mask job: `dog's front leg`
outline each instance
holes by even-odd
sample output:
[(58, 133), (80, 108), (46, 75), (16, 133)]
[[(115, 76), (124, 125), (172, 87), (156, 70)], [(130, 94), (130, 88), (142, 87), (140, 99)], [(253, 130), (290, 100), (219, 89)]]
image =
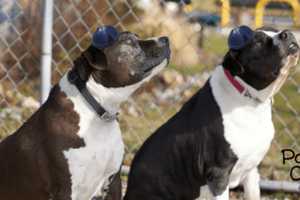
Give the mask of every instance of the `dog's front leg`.
[(245, 195), (245, 199), (248, 200), (259, 200), (260, 198), (260, 194), (259, 181), (260, 179), (259, 174), (257, 168), (254, 168), (249, 172), (243, 182), (243, 184)]
[(229, 171), (231, 171), (231, 165), (230, 167), (224, 168), (217, 167), (213, 167), (208, 170), (207, 183), (209, 189), (213, 195), (213, 200), (229, 200)]
[(115, 175), (114, 179), (111, 184), (110, 184), (108, 193), (105, 199), (106, 200), (121, 200), (122, 198), (122, 185), (120, 172), (117, 172), (119, 173)]

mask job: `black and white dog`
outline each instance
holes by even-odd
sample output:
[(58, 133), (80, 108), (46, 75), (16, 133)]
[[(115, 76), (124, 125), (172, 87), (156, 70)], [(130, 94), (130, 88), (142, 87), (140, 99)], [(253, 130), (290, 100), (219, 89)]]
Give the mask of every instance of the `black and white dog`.
[(132, 164), (128, 182), (128, 188), (124, 200), (190, 200), (195, 199), (201, 195), (200, 189), (209, 189), (213, 199), (220, 200), (229, 200), (229, 189), (237, 186), (241, 183), (244, 187), (246, 200), (260, 200), (259, 177), (257, 167), (269, 149), (274, 133), (271, 112), (272, 98), (287, 78), (290, 67), (295, 66), (298, 60), (299, 52), (299, 47), (293, 34), (288, 30), (280, 31), (269, 28), (263, 28), (253, 31), (247, 27), (243, 26), (235, 29), (231, 32), (229, 43), (230, 49), (224, 58), (222, 65), (217, 67), (203, 88), (190, 99), (176, 115), (158, 129), (144, 144), (138, 152)]
[[(145, 40), (140, 40), (135, 34), (128, 32), (119, 33), (112, 27), (107, 26), (98, 29), (94, 36), (93, 44), (75, 60), (73, 68), (53, 88), (48, 99), (41, 107), (20, 129), (0, 143), (0, 200), (90, 200), (95, 194), (99, 194), (106, 185), (110, 177), (118, 172), (122, 162), (124, 151), (124, 147), (118, 122), (115, 117), (121, 103), (127, 100), (132, 93), (144, 83), (166, 66), (170, 57), (170, 52), (168, 38), (164, 37)], [(105, 199), (121, 200), (121, 192), (120, 177), (116, 175)]]

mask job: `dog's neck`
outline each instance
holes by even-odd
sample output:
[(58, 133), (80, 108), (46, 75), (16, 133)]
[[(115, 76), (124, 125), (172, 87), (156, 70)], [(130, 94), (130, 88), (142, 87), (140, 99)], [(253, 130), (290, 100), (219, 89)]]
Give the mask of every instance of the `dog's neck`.
[(280, 89), (283, 85), (288, 77), (290, 69), (293, 65), (293, 61), (290, 61), (293, 59), (289, 59), (285, 66), (282, 67), (278, 76), (274, 81), (265, 88), (260, 90), (258, 90), (253, 87), (245, 82), (244, 80), (237, 76), (233, 77), (228, 70), (224, 69), (224, 73), (227, 79), (239, 92), (242, 96), (249, 98), (259, 103), (263, 103), (268, 100), (272, 99), (276, 93), (278, 93)]
[[(98, 83), (96, 83), (92, 76), (90, 76), (86, 84), (88, 90), (91, 94), (104, 109), (111, 114), (116, 114), (119, 110), (121, 103), (127, 100), (129, 97), (138, 86), (134, 85), (120, 88), (108, 88)], [(87, 107), (90, 112), (95, 112), (84, 98), (76, 87), (76, 86), (70, 83), (67, 77), (67, 73), (66, 73), (59, 83), (59, 85), (62, 91), (66, 93), (67, 97), (71, 99), (73, 103), (76, 103), (81, 102)], [(78, 102), (77, 99), (81, 99)], [(95, 115), (96, 118), (99, 115)]]
[[(168, 64), (168, 60), (166, 58), (161, 64), (155, 67), (147, 77), (140, 81), (134, 84), (127, 86), (115, 88), (108, 88), (96, 82), (92, 76), (89, 76), (88, 80), (86, 84), (87, 88), (91, 94), (104, 109), (111, 114), (116, 114), (119, 110), (121, 103), (127, 100), (134, 91), (140, 87), (143, 83), (147, 82), (155, 75), (159, 72)], [(68, 71), (60, 81), (59, 85), (62, 91), (65, 92), (68, 98), (71, 99), (74, 104), (84, 104), (84, 110), (90, 112), (94, 112), (92, 116), (99, 117), (89, 104), (84, 98), (74, 84), (70, 83), (67, 77)]]
[(273, 88), (270, 86), (271, 87), (260, 91), (255, 89), (241, 79), (237, 77), (233, 77), (236, 82), (244, 89), (242, 90), (236, 87), (228, 77), (225, 72), (223, 66), (218, 66), (213, 73), (210, 82), (211, 85), (216, 92), (217, 93), (224, 97), (224, 101), (226, 99), (230, 99), (230, 101), (235, 101), (235, 105), (238, 106), (248, 105), (254, 106), (258, 106), (265, 103), (270, 103), (272, 98), (274, 94)]
[(135, 84), (133, 85), (115, 88), (109, 88), (102, 86), (104, 85), (99, 84), (94, 80), (92, 76), (91, 75), (89, 79), (87, 82), (87, 88), (95, 99), (105, 108), (105, 110), (112, 114), (114, 114), (118, 112), (121, 103), (126, 101), (130, 96), (139, 86), (139, 84)]

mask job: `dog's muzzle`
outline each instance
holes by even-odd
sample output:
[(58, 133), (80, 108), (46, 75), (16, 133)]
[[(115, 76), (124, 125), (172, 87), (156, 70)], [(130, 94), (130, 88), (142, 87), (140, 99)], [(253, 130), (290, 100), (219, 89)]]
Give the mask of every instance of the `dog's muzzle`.
[(281, 42), (285, 43), (287, 47), (287, 51), (288, 55), (293, 55), (297, 53), (299, 53), (299, 51), (300, 49), (296, 39), (292, 32), (288, 30), (286, 30), (282, 31), (279, 35), (279, 37), (278, 37)]
[(291, 55), (293, 55), (299, 52), (300, 48), (299, 50), (299, 45), (293, 42), (293, 43), (290, 44), (288, 48), (288, 53)]

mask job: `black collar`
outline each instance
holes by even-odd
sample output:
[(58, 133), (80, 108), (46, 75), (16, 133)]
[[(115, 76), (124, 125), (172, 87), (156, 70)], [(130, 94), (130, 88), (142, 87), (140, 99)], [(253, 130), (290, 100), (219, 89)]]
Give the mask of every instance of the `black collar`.
[(113, 121), (117, 119), (117, 113), (115, 114), (111, 114), (104, 109), (96, 100), (91, 94), (88, 90), (86, 86), (86, 82), (82, 80), (76, 70), (72, 69), (68, 74), (67, 76), (70, 83), (75, 85), (76, 87), (84, 98), (90, 105), (99, 116), (100, 118), (101, 119), (107, 122), (109, 122)]

